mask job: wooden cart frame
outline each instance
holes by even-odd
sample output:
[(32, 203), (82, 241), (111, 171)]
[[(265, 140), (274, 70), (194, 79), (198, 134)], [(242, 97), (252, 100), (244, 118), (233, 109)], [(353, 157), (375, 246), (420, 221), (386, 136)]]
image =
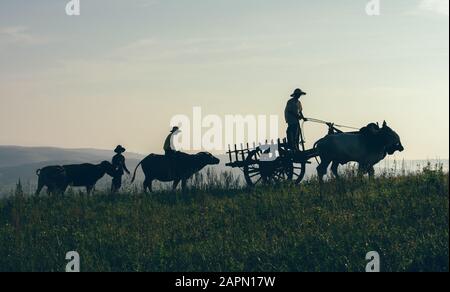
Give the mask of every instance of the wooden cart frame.
[[(300, 150), (291, 150), (286, 139), (273, 141), (269, 144), (267, 140), (265, 145), (254, 145), (251, 147), (247, 144), (238, 146), (234, 144), (234, 149), (229, 148), (227, 154), (230, 162), (225, 165), (234, 168), (239, 168), (243, 170), (245, 180), (248, 186), (252, 187), (261, 184), (277, 183), (283, 181), (292, 181), (296, 184), (300, 184), (304, 178), (306, 173), (306, 165), (311, 164), (310, 160), (314, 158), (318, 161), (318, 155), (315, 149), (305, 149), (305, 142), (302, 130), (300, 130), (300, 142), (299, 146)], [(328, 134), (342, 133), (334, 123), (330, 123), (315, 119), (312, 119), (313, 122), (318, 122), (328, 126)], [(276, 156), (272, 155), (275, 148)], [(346, 126), (338, 126), (342, 127), (351, 128)]]
[(276, 144), (272, 141), (270, 145), (266, 140), (266, 145), (254, 145), (251, 148), (248, 143), (245, 148), (241, 143), (240, 148), (235, 144), (233, 149), (229, 146), (228, 154), (229, 161), (226, 165), (233, 168), (239, 168), (243, 170), (245, 180), (248, 186), (255, 186), (259, 184), (277, 183), (283, 181), (292, 181), (298, 185), (304, 179), (306, 172), (306, 165), (310, 164), (309, 159), (316, 157), (314, 149), (309, 150), (305, 150), (304, 141), (301, 137), (300, 151), (294, 151), (290, 149), (286, 139), (282, 140), (278, 139)]

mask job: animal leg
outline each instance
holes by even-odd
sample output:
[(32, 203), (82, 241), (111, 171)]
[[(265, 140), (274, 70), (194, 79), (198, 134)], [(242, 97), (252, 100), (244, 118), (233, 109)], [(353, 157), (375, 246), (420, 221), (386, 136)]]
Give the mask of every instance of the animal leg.
[(54, 183), (51, 183), (47, 185), (47, 194), (50, 196), (56, 196), (60, 190), (59, 191), (58, 185)]
[(92, 185), (90, 186), (86, 186), (87, 195), (90, 195), (91, 194), (93, 189), (94, 189), (94, 186)]
[(152, 182), (154, 181), (150, 180), (149, 180), (148, 184), (148, 188), (150, 192), (153, 192), (152, 186)]
[(368, 170), (369, 178), (372, 179), (375, 177), (375, 170), (373, 166), (369, 167)]
[(187, 180), (183, 179), (185, 180), (182, 180), (182, 191), (185, 191), (187, 186)]
[(64, 195), (68, 187), (68, 184), (63, 184), (65, 185), (62, 185), (59, 191), (60, 191), (62, 195)]
[(336, 162), (333, 162), (331, 169), (336, 179), (339, 179), (340, 177), (338, 171), (339, 166), (340, 164)]
[(317, 171), (320, 184), (321, 183), (323, 183), (323, 176), (325, 176), (327, 172), (328, 167), (331, 162), (331, 161), (322, 160), (318, 167), (317, 166)]
[(143, 182), (143, 187), (144, 193), (148, 193), (147, 187), (148, 189), (148, 184), (146, 180)]
[(152, 192), (152, 180), (146, 178), (144, 181), (143, 185), (144, 189), (144, 192), (147, 193), (148, 193), (148, 191)]
[(35, 191), (35, 196), (39, 196), (39, 195), (41, 192), (44, 186), (42, 182), (38, 182), (38, 186), (36, 192)]
[(362, 178), (365, 174), (369, 172), (369, 170), (370, 166), (369, 168), (367, 165), (363, 164), (359, 164), (358, 171), (358, 177)]
[(180, 182), (180, 180), (175, 180), (173, 184), (173, 191), (177, 191), (176, 190)]

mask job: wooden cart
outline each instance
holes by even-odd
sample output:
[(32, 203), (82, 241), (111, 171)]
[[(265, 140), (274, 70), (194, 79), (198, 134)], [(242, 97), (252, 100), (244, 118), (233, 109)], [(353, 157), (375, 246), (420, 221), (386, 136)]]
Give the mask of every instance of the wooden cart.
[[(318, 161), (316, 150), (314, 149), (306, 150), (304, 138), (302, 131), (300, 131), (300, 150), (291, 150), (286, 139), (273, 141), (269, 145), (267, 140), (265, 145), (254, 145), (251, 147), (247, 144), (245, 148), (241, 143), (240, 147), (234, 144), (234, 149), (229, 148), (227, 154), (230, 162), (225, 165), (234, 168), (242, 168), (246, 182), (250, 186), (254, 186), (260, 184), (274, 183), (284, 181), (292, 181), (296, 184), (300, 184), (304, 178), (306, 173), (306, 165), (311, 164), (310, 160), (314, 158)], [(341, 125), (310, 118), (309, 121), (326, 125), (328, 128), (328, 134), (343, 133), (337, 128), (345, 128), (357, 130), (357, 128)]]
[(280, 140), (279, 138), (276, 143), (272, 142), (264, 145), (254, 145), (251, 147), (247, 144), (245, 148), (241, 143), (240, 147), (234, 144), (234, 149), (229, 148), (227, 153), (230, 162), (225, 165), (235, 168), (241, 168), (244, 174), (245, 180), (248, 186), (254, 186), (260, 184), (274, 183), (284, 181), (292, 181), (298, 185), (304, 179), (306, 171), (306, 165), (310, 164), (309, 159), (316, 157), (314, 149), (309, 150), (305, 150), (303, 138), (300, 151), (294, 151), (290, 150), (286, 139)]

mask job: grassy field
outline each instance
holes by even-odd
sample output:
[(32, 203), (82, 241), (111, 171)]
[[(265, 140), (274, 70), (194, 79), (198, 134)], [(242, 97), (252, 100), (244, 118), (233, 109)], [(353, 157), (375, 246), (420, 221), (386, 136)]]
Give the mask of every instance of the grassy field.
[(133, 190), (115, 197), (102, 192), (88, 198), (77, 193), (70, 193), (63, 197), (52, 198), (46, 197), (34, 198), (23, 195), (19, 188), (16, 195), (0, 201), (0, 271), (64, 271), (66, 252), (74, 250), (81, 254), (81, 271), (335, 271), (364, 271), (367, 263), (365, 256), (368, 251), (376, 251), (381, 255), (381, 271), (449, 271), (449, 197), (448, 174), (439, 169), (426, 168), (423, 172), (394, 177), (386, 175), (372, 181), (349, 174), (340, 181), (329, 181), (321, 189), (316, 181), (308, 181), (301, 186), (281, 185), (248, 190), (231, 187), (232, 179), (224, 179), (225, 183), (199, 184), (186, 194), (163, 192), (146, 195)]

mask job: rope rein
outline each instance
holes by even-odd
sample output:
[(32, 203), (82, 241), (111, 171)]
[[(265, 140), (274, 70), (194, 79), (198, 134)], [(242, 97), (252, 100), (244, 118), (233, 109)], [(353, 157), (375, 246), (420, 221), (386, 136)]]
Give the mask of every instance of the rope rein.
[[(306, 118), (307, 121), (310, 122), (327, 125), (327, 126), (334, 125), (332, 126), (338, 128), (342, 128), (349, 129), (358, 131), (361, 129), (355, 127), (343, 125), (336, 124), (322, 120), (313, 118)], [(300, 124), (300, 128), (302, 133), (304, 142), (306, 142), (306, 135), (304, 130), (304, 126), (305, 120), (302, 120)]]
[(312, 123), (317, 123), (327, 125), (333, 125), (335, 127), (340, 128), (344, 128), (354, 130), (360, 130), (360, 128), (358, 128), (350, 126), (336, 124), (329, 122), (327, 122), (323, 120), (312, 118), (307, 118), (307, 121), (314, 122)]

